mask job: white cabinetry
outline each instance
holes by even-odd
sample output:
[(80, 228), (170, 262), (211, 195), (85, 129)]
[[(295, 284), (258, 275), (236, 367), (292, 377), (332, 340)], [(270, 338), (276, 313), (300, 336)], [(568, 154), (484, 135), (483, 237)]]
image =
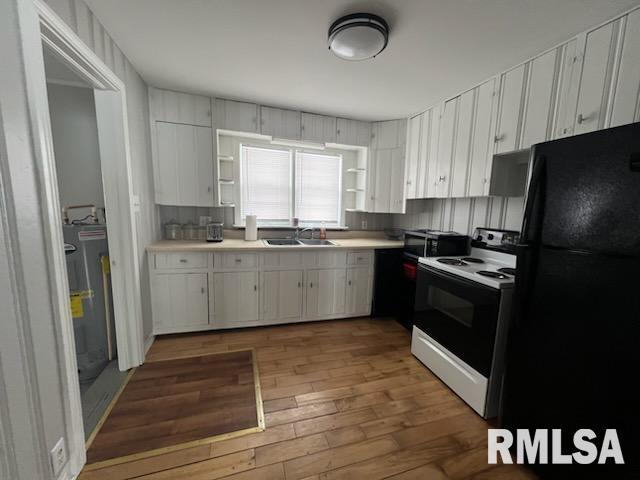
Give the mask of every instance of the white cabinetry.
[(280, 271), (266, 271), (261, 273), (261, 318), (266, 323), (272, 322), (293, 321), (299, 320), (302, 316), (303, 286), (303, 270), (282, 270)]
[(554, 112), (555, 88), (557, 84), (557, 71), (561, 49), (555, 49), (539, 56), (527, 63), (528, 71), (528, 84), (525, 101), (525, 108), (522, 121), (522, 139), (519, 148), (528, 148), (533, 145), (550, 139)]
[(152, 305), (154, 324), (154, 330), (161, 332), (174, 332), (209, 326), (209, 296), (208, 277), (207, 273), (190, 273), (170, 272), (168, 273), (157, 273), (151, 277)]
[(347, 281), (346, 290), (346, 313), (350, 315), (359, 314), (367, 315), (371, 307), (371, 273), (369, 268), (347, 268), (346, 281)]
[(466, 196), (470, 148), (475, 94), (473, 89), (462, 94), (458, 99), (459, 104), (455, 132), (455, 137), (451, 173), (450, 189), (449, 194), (450, 197), (462, 197)]
[(219, 129), (223, 129), (242, 132), (259, 133), (258, 114), (258, 105), (252, 103), (228, 100), (219, 98), (216, 98), (214, 102), (214, 109), (215, 127)]
[(609, 97), (610, 86), (620, 26), (620, 20), (607, 24), (586, 34), (582, 70), (579, 83), (579, 89), (575, 122), (575, 134), (585, 133), (604, 128)]
[(441, 119), (440, 128), (440, 134), (438, 144), (438, 157), (436, 167), (434, 196), (438, 198), (444, 198), (449, 196), (449, 191), (451, 167), (452, 156), (454, 147), (455, 131), (458, 103), (459, 98), (455, 98), (444, 103)]
[(337, 118), (337, 123), (336, 142), (340, 144), (363, 146), (369, 146), (371, 142), (372, 132), (372, 127), (371, 123), (362, 121), (341, 118)]
[(501, 75), (500, 83), (500, 97), (498, 111), (498, 116), (495, 140), (495, 153), (502, 153), (517, 150), (519, 146), (519, 136), (525, 77), (525, 65), (521, 65)]
[(158, 89), (150, 87), (149, 92), (150, 110), (152, 121), (161, 121), (185, 124), (211, 127), (211, 101), (210, 97), (189, 94), (185, 93)]
[(336, 143), (336, 138), (337, 128), (336, 117), (325, 116), (321, 115), (303, 112), (301, 115), (301, 136), (302, 140), (317, 143)]
[(617, 126), (640, 121), (640, 8), (630, 13), (625, 19), (622, 48), (613, 97), (610, 127)]
[(408, 120), (407, 132), (406, 163), (405, 167), (406, 199), (412, 199), (419, 198), (417, 195), (419, 181), (418, 178), (418, 170), (421, 159), (421, 143), (423, 131), (423, 125), (425, 114), (423, 113), (413, 117)]
[(336, 315), (345, 314), (346, 282), (346, 269), (324, 269), (322, 270), (310, 270), (306, 272), (306, 305), (305, 318), (310, 319), (316, 319), (335, 316)]
[(370, 159), (368, 184), (370, 197), (368, 210), (377, 213), (405, 213), (405, 147), (407, 131), (407, 120), (393, 120), (391, 121), (377, 122), (373, 124), (372, 145), (370, 149)]
[(475, 110), (473, 124), (473, 131), (470, 150), (467, 196), (472, 197), (488, 195), (488, 180), (490, 175), (491, 159), (493, 151), (493, 136), (496, 88), (496, 79), (492, 79), (475, 88)]
[(301, 115), (299, 111), (287, 110), (264, 106), (261, 106), (260, 110), (261, 120), (261, 133), (265, 135), (269, 135), (275, 138), (294, 140), (299, 140), (301, 131)]
[(246, 271), (242, 272), (213, 273), (213, 327), (237, 327), (258, 321), (259, 317), (258, 301), (259, 297), (258, 288), (258, 271)]
[(152, 296), (153, 330), (156, 334), (277, 324), (365, 315), (370, 315), (373, 283), (374, 250), (346, 250), (328, 247), (323, 249), (275, 250), (262, 252), (255, 251), (177, 252), (162, 252), (150, 253), (149, 262)]
[(154, 160), (155, 194), (156, 203), (168, 205), (185, 206), (214, 206), (213, 143), (212, 128), (164, 122), (157, 121), (155, 127), (155, 150)]

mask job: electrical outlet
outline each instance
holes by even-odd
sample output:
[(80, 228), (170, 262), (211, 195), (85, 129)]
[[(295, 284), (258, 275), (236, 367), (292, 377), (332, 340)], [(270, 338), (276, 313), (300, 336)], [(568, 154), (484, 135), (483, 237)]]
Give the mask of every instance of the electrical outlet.
[(53, 471), (54, 475), (58, 475), (60, 473), (67, 461), (67, 454), (64, 441), (64, 438), (60, 438), (56, 444), (50, 452), (50, 458)]
[(366, 230), (367, 228), (367, 220), (362, 220), (361, 223), (361, 228), (362, 230)]

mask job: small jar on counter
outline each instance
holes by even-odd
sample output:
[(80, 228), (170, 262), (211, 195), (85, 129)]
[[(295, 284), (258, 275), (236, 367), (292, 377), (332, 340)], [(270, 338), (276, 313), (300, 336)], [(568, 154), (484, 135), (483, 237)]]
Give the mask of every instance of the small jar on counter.
[(180, 224), (174, 221), (169, 221), (171, 222), (166, 223), (164, 227), (165, 239), (168, 240), (182, 240), (182, 228)]

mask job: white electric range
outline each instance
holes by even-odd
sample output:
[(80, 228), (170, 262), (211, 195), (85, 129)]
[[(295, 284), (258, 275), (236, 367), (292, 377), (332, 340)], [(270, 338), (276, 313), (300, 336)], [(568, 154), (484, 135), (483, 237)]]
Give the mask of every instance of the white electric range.
[(412, 353), (441, 379), (477, 412), (485, 418), (497, 416), (503, 374), (507, 327), (511, 311), (512, 295), (516, 271), (515, 245), (518, 239), (518, 232), (492, 229), (476, 229), (471, 243), (472, 247), (468, 255), (448, 257), (424, 257), (419, 259), (412, 340)]

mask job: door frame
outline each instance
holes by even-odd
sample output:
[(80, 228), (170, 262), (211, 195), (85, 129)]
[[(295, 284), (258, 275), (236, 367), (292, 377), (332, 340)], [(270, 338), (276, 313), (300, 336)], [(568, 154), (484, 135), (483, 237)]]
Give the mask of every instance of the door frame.
[[(109, 250), (111, 265), (112, 289), (119, 369), (123, 371), (142, 364), (144, 357), (144, 349), (140, 281), (132, 174), (125, 84), (71, 29), (43, 0), (33, 0), (38, 19), (42, 47), (46, 48), (94, 89), (100, 148), (102, 177), (109, 235)], [(68, 284), (61, 226), (62, 222), (49, 110), (45, 82), (30, 86), (36, 91), (32, 108), (42, 127), (38, 141), (41, 152), (38, 180), (41, 191), (41, 208), (43, 213), (45, 237), (43, 245), (50, 262), (49, 277), (56, 328), (56, 341), (60, 357), (60, 368), (64, 384), (63, 395), (69, 404), (68, 432), (69, 458), (76, 472), (85, 464), (85, 439), (78, 382), (73, 323), (69, 307)], [(40, 78), (44, 78), (44, 63), (26, 68), (41, 69)]]

